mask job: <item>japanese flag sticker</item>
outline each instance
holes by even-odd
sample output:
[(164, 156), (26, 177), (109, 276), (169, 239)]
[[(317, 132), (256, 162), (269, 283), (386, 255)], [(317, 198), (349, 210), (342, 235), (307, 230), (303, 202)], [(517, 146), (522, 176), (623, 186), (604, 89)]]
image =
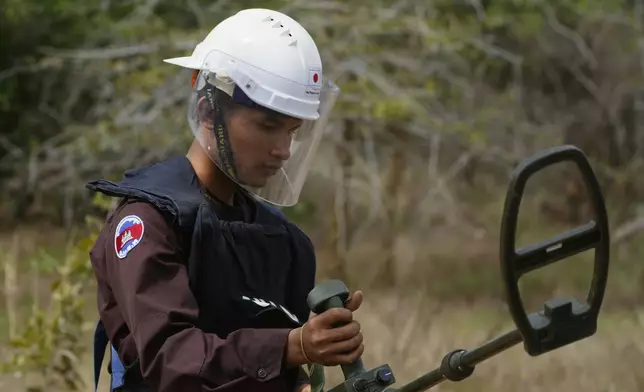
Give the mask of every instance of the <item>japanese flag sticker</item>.
[(308, 85), (311, 86), (321, 86), (321, 75), (320, 70), (316, 69), (310, 69), (309, 72), (309, 80)]
[(141, 218), (135, 215), (130, 215), (123, 218), (119, 223), (116, 228), (114, 240), (114, 244), (117, 257), (121, 259), (125, 258), (130, 251), (139, 244), (143, 236), (144, 230), (144, 224)]

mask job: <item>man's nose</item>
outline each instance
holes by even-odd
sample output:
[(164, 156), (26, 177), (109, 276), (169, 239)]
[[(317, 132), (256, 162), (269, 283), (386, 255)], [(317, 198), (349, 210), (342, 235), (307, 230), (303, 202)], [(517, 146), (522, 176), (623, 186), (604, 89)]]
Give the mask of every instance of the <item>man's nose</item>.
[(288, 137), (289, 138), (282, 138), (274, 147), (271, 152), (272, 156), (281, 160), (285, 161), (289, 159), (291, 155), (291, 144), (292, 138)]

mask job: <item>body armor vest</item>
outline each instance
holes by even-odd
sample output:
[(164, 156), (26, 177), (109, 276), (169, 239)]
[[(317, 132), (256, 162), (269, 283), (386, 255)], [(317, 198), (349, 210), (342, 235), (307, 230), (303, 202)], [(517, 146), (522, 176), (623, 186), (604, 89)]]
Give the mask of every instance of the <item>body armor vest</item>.
[[(307, 294), (313, 288), (316, 264), (314, 249), (308, 237), (276, 208), (249, 197), (255, 205), (255, 217), (249, 222), (219, 220), (211, 203), (205, 197), (192, 166), (186, 157), (176, 157), (159, 163), (126, 172), (123, 179), (118, 183), (102, 180), (90, 182), (87, 188), (114, 197), (136, 199), (151, 203), (170, 217), (183, 236), (190, 239), (189, 257), (187, 263), (191, 290), (200, 307), (198, 328), (224, 338), (231, 332), (241, 328), (296, 328), (308, 319), (309, 311), (306, 301)], [(97, 385), (107, 337), (99, 319), (95, 334), (95, 381)], [(125, 369), (112, 346), (111, 372), (112, 376), (112, 390), (123, 387), (125, 382)]]

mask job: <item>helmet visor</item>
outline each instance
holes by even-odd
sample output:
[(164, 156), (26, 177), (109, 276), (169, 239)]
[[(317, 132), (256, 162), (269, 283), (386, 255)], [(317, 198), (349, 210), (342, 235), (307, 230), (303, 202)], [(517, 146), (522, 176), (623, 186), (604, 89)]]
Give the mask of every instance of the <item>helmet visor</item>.
[[(314, 120), (295, 117), (292, 113), (270, 109), (252, 100), (227, 73), (218, 74), (210, 69), (202, 69), (195, 78), (189, 101), (188, 118), (193, 134), (213, 162), (233, 181), (257, 197), (278, 206), (291, 206), (296, 204), (311, 167), (312, 162), (340, 91), (336, 85), (322, 76), (319, 91), (318, 117)], [(308, 88), (302, 84), (302, 89)]]

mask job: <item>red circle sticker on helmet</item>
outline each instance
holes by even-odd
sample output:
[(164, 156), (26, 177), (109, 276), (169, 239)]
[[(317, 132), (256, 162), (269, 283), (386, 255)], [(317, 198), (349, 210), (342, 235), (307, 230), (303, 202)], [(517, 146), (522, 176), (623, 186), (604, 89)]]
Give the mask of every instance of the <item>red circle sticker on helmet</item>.
[(139, 244), (144, 232), (144, 223), (137, 215), (130, 215), (123, 218), (119, 223), (115, 231), (114, 244), (117, 257), (121, 259), (125, 258), (130, 251)]
[(315, 69), (311, 69), (310, 71), (309, 69), (309, 85), (316, 85), (314, 86), (320, 85), (320, 71)]

